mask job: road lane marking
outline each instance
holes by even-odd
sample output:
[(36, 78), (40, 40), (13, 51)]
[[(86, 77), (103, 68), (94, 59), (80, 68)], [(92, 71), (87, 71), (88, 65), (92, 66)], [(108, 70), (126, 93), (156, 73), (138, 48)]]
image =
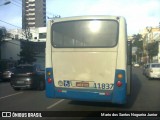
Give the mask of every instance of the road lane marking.
[(64, 101), (64, 99), (63, 99), (61, 100), (60, 100), (53, 104), (47, 107), (47, 109), (50, 109), (55, 106)]
[(9, 97), (23, 93), (24, 92), (17, 92), (19, 93), (12, 94), (2, 97), (0, 97), (0, 100), (5, 98)]

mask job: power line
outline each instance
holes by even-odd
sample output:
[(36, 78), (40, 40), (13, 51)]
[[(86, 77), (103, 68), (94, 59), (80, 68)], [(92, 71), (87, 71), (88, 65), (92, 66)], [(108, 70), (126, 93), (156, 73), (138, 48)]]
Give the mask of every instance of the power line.
[[(2, 22), (10, 25), (18, 28), (23, 29), (20, 27), (7, 22), (0, 20)], [(31, 32), (35, 33), (37, 32), (33, 31)], [(21, 33), (19, 34), (23, 35), (25, 34)]]
[(23, 1), (21, 0), (17, 0), (21, 2)]
[(21, 27), (14, 25), (5, 21), (1, 20), (0, 21), (2, 22), (15, 27), (21, 28)]
[(20, 2), (21, 1), (11, 0), (14, 2), (20, 5), (22, 5), (22, 1)]
[(19, 7), (23, 7), (21, 6), (20, 6), (12, 2), (10, 2), (14, 5)]
[[(0, 21), (2, 22), (15, 27), (18, 28), (23, 29), (21, 27), (14, 25), (5, 21), (1, 20)], [(33, 33), (37, 33), (34, 31), (30, 32)], [(23, 35), (23, 33), (20, 34)]]

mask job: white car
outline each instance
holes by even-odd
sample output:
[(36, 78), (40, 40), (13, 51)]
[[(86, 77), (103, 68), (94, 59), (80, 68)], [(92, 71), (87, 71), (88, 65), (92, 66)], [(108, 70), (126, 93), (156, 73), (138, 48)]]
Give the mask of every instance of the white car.
[(140, 66), (137, 62), (136, 64), (135, 62), (134, 67), (140, 67)]
[(160, 63), (150, 63), (146, 69), (146, 76), (151, 79), (154, 78), (160, 78)]

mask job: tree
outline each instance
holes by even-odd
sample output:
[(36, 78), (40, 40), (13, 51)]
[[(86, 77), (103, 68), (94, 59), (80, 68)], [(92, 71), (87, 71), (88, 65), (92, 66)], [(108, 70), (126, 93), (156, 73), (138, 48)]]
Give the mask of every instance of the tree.
[(21, 58), (20, 59), (19, 62), (22, 63), (27, 63), (31, 64), (36, 61), (35, 55), (36, 57), (36, 52), (34, 51), (34, 47), (32, 46), (32, 42), (30, 42), (27, 40), (24, 41), (24, 40), (21, 42), (22, 46), (22, 51), (21, 49), (20, 54), (17, 55)]
[(4, 38), (5, 37), (7, 32), (5, 27), (1, 27), (0, 30), (0, 60), (1, 58), (1, 43)]
[(132, 45), (132, 46), (136, 46), (137, 48), (142, 50), (143, 49), (143, 45), (142, 36), (141, 34), (136, 34), (138, 35), (135, 34), (132, 36), (134, 41)]
[(148, 46), (148, 55), (152, 58), (154, 57), (152, 56), (157, 56), (158, 52), (158, 42), (152, 42), (154, 43), (149, 43)]
[[(139, 59), (139, 61), (142, 56), (143, 44), (142, 35), (140, 34), (135, 34), (131, 37), (133, 37), (133, 41), (134, 41), (132, 45), (133, 47), (137, 47), (136, 56), (137, 54), (137, 59)], [(131, 60), (136, 61), (135, 55), (132, 56), (133, 59)]]
[(6, 32), (6, 28), (2, 27), (0, 29), (0, 43), (6, 35), (7, 31)]

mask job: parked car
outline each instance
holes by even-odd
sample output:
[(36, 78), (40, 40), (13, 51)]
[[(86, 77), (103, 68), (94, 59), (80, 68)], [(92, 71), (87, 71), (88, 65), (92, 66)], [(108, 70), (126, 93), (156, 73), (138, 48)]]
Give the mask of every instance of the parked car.
[(15, 69), (15, 67), (8, 69), (2, 72), (2, 78), (3, 82), (5, 80), (10, 80), (11, 79), (11, 75), (12, 75)]
[(160, 63), (149, 63), (146, 69), (146, 75), (149, 79), (154, 78), (160, 78)]
[(45, 88), (45, 74), (43, 70), (42, 70), (40, 65), (38, 64), (32, 65), (28, 64), (24, 64), (22, 65), (18, 65), (15, 69), (13, 74), (12, 74), (10, 83), (14, 90), (20, 90), (22, 88), (31, 89), (35, 89), (44, 90)]
[(134, 67), (140, 67), (140, 66), (137, 62), (136, 64), (135, 62)]

